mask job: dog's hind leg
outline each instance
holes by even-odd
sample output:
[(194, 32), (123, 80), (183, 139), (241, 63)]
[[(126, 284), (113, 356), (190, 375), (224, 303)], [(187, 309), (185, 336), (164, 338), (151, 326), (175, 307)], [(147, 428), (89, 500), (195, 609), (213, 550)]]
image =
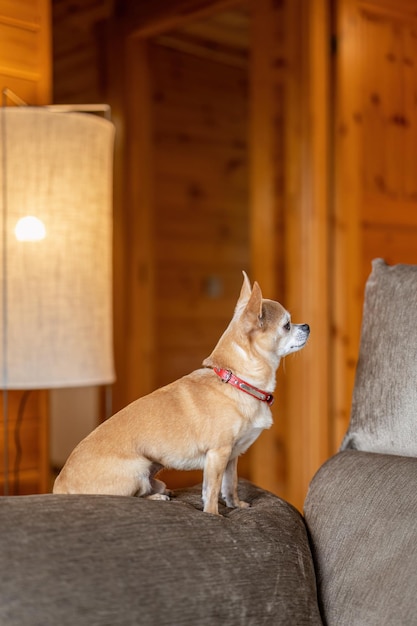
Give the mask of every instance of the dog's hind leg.
[(170, 491), (166, 489), (166, 484), (162, 481), (153, 477), (162, 469), (163, 466), (159, 464), (153, 463), (150, 469), (149, 481), (151, 490), (151, 493), (145, 496), (147, 499), (156, 500), (169, 500), (171, 495)]
[(151, 478), (150, 483), (152, 491), (149, 495), (145, 495), (146, 499), (155, 500), (170, 500), (171, 491), (166, 490), (166, 486), (164, 482), (157, 479)]

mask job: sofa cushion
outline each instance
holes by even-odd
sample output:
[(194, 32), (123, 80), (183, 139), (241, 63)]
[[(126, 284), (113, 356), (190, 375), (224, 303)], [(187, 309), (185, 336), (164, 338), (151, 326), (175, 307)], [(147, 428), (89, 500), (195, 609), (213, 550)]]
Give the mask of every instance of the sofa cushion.
[(382, 453), (417, 456), (417, 265), (401, 265), (389, 266), (381, 259), (376, 259), (366, 286), (360, 350), (354, 390), (350, 425), (341, 449), (356, 449)]
[(312, 481), (305, 503), (305, 516), (311, 539), (313, 554), (315, 558), (318, 589), (322, 604), (323, 621), (329, 626), (410, 626), (416, 624), (417, 608), (417, 459), (353, 451), (346, 451), (336, 455), (321, 468)]
[(241, 497), (251, 502), (251, 509), (232, 510), (221, 507), (221, 517), (202, 513), (200, 487), (179, 492), (171, 502), (161, 502), (129, 497), (73, 495), (49, 495), (0, 498), (0, 567), (2, 574), (0, 593), (0, 623), (10, 626), (66, 626), (188, 625), (192, 626), (217, 624), (238, 625), (321, 624), (316, 596), (315, 577), (305, 526), (301, 515), (286, 502), (246, 482), (240, 484)]

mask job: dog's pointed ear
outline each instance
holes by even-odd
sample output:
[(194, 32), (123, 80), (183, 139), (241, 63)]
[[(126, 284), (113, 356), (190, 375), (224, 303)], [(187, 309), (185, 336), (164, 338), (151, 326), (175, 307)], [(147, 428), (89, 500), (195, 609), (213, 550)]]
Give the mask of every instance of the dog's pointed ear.
[(244, 314), (250, 321), (253, 326), (262, 326), (262, 293), (259, 284), (255, 281), (251, 292), (250, 297), (245, 307)]
[(243, 283), (241, 289), (239, 298), (236, 305), (236, 312), (241, 310), (245, 307), (249, 300), (251, 296), (252, 288), (248, 277), (245, 271), (242, 271), (243, 275)]

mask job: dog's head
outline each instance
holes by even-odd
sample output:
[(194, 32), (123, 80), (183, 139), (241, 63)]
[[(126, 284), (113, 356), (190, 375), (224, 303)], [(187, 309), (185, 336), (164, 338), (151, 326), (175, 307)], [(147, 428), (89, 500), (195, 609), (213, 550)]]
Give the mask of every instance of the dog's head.
[(224, 367), (242, 372), (249, 371), (253, 374), (262, 375), (263, 371), (269, 381), (276, 370), (282, 357), (299, 350), (306, 344), (310, 331), (308, 324), (293, 324), (287, 310), (278, 302), (262, 298), (262, 291), (256, 281), (252, 287), (245, 271), (244, 278), (240, 294), (232, 320), (210, 356), (202, 363), (207, 367)]
[(261, 289), (256, 281), (252, 288), (245, 272), (242, 288), (235, 310), (234, 320), (239, 321), (239, 325), (252, 343), (256, 343), (257, 348), (266, 352), (273, 353), (278, 357), (282, 357), (299, 350), (305, 345), (309, 336), (310, 330), (308, 324), (293, 324), (289, 313), (282, 305), (275, 301), (263, 299)]

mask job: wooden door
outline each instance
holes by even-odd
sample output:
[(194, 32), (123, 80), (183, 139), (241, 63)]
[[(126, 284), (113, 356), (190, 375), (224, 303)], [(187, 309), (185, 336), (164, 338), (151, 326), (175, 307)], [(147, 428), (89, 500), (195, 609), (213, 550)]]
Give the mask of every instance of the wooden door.
[(336, 49), (335, 66), (336, 88), (335, 111), (335, 181), (333, 249), (333, 325), (335, 339), (333, 357), (335, 375), (333, 389), (333, 447), (338, 447), (347, 427), (358, 350), (364, 286), (373, 258), (382, 257), (389, 263), (417, 263), (417, 111), (416, 104), (417, 82), (417, 3), (410, 0), (339, 0), (336, 4)]

